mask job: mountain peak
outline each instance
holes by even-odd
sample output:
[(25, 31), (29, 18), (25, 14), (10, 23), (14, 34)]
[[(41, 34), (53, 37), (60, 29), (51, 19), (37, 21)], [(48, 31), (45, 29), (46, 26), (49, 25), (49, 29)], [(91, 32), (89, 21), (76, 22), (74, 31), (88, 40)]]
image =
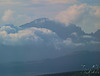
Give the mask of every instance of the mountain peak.
[(49, 19), (47, 18), (40, 18), (33, 21), (36, 23), (43, 23), (47, 21), (49, 21)]
[[(64, 23), (61, 23), (54, 20), (50, 20), (47, 18), (40, 18), (38, 19), (37, 19), (29, 23), (25, 24), (21, 26), (20, 27), (24, 29), (27, 28), (34, 27), (41, 28), (45, 28), (53, 31), (54, 32), (60, 37), (64, 39), (65, 39), (71, 35), (69, 34), (73, 34), (71, 33), (75, 32), (80, 36), (86, 33), (83, 32), (85, 31), (82, 31), (80, 27), (79, 27), (74, 24), (70, 24), (70, 25), (66, 27)], [(60, 30), (61, 30), (61, 31), (60, 32)]]

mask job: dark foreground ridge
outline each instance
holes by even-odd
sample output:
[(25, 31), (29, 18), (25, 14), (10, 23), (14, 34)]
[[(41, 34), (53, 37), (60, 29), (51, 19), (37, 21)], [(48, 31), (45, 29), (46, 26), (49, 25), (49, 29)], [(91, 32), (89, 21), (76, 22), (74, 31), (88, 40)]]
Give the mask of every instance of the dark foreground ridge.
[(100, 76), (100, 69), (90, 69), (88, 70), (80, 71), (68, 72), (58, 73), (50, 74), (38, 75), (39, 76)]

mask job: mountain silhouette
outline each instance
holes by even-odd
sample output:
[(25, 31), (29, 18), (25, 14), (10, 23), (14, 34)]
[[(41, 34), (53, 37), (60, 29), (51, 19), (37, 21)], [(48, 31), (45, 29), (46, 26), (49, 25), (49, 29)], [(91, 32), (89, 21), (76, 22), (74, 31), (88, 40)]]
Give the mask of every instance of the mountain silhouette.
[(72, 33), (76, 32), (78, 35), (78, 36), (85, 35), (85, 32), (79, 27), (73, 24), (69, 24), (67, 27), (64, 23), (61, 23), (57, 21), (51, 20), (47, 18), (41, 18), (37, 19), (29, 23), (27, 23), (23, 25), (19, 26), (24, 29), (27, 28), (34, 27), (41, 28), (45, 28), (50, 30), (54, 32), (60, 37), (63, 39), (65, 39), (69, 37)]

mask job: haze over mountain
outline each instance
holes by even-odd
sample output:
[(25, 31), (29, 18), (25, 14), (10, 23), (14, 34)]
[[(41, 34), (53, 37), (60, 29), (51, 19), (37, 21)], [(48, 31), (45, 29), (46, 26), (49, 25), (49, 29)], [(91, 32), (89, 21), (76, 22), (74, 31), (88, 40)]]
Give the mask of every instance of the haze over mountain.
[(23, 25), (19, 26), (24, 29), (34, 27), (41, 28), (45, 28), (50, 30), (56, 33), (60, 38), (65, 39), (70, 38), (70, 37), (75, 41), (77, 42), (78, 39), (81, 43), (82, 40), (84, 42), (86, 39), (87, 41), (93, 39), (93, 36), (95, 40), (96, 40), (100, 39), (100, 30), (98, 30), (94, 33), (90, 33), (89, 35), (89, 33), (85, 33), (80, 27), (75, 25), (76, 24), (69, 24), (67, 27), (66, 24), (58, 22), (58, 21), (51, 20), (47, 18), (40, 18), (38, 19), (37, 19), (29, 23), (27, 23)]
[[(27, 23), (18, 27), (19, 26), (15, 26), (12, 24), (7, 24), (3, 26), (0, 27), (0, 75), (8, 76), (9, 75), (19, 75), (17, 76), (27, 75), (31, 76), (37, 74), (49, 73), (58, 72), (74, 71), (78, 70), (82, 70), (81, 64), (82, 66), (83, 64), (87, 65), (87, 69), (88, 68), (95, 64), (100, 64), (100, 30), (98, 30), (94, 33), (85, 33), (80, 27), (75, 25), (76, 24), (70, 24), (67, 26), (66, 27), (64, 23), (61, 23), (56, 21), (50, 20), (46, 18), (40, 18), (28, 23)], [(12, 71), (13, 67), (15, 70)]]
[(12, 24), (7, 24), (3, 26), (0, 27), (0, 62), (18, 61), (23, 61), (38, 60), (42, 59), (53, 58), (65, 55), (71, 53), (75, 52), (76, 51), (85, 51), (83, 50), (93, 51), (95, 52), (100, 50), (100, 38), (99, 34), (100, 32), (98, 29), (97, 32), (88, 34), (83, 31), (80, 27), (73, 24), (71, 24), (67, 26), (66, 27), (64, 23), (61, 23), (56, 21), (50, 20), (46, 18), (40, 18), (28, 23), (24, 24), (19, 27), (15, 26)]
[(63, 72), (77, 70), (82, 70), (80, 66), (84, 64), (88, 67), (93, 65), (99, 65), (100, 63), (100, 12), (100, 4), (99, 0), (47, 0), (0, 0), (0, 76), (34, 76), (33, 72), (37, 74), (42, 73), (59, 72)]
[(10, 75), (19, 76), (25, 75), (23, 76), (34, 76), (44, 74), (53, 73), (66, 72), (75, 71), (82, 70), (86, 70), (81, 66), (84, 65), (85, 65), (85, 68), (88, 69), (97, 68), (97, 66), (93, 67), (93, 65), (97, 65), (100, 64), (100, 51), (96, 52), (85, 51), (81, 52), (77, 51), (79, 52), (74, 52), (73, 54), (69, 54), (64, 56), (52, 59), (39, 60), (33, 61), (29, 61), (25, 62), (21, 61), (22, 62), (16, 62), (8, 63), (0, 64), (0, 75), (6, 76)]
[(45, 28), (51, 30), (57, 34), (57, 35), (63, 39), (65, 39), (69, 37), (73, 32), (75, 32), (80, 36), (81, 35), (85, 35), (84, 31), (81, 30), (81, 28), (76, 26), (77, 25), (71, 24), (67, 27), (66, 26), (64, 23), (61, 23), (57, 21), (50, 20), (47, 18), (39, 18), (41, 19), (37, 19), (31, 22), (20, 26), (21, 27), (25, 29), (26, 28), (34, 27), (41, 28)]

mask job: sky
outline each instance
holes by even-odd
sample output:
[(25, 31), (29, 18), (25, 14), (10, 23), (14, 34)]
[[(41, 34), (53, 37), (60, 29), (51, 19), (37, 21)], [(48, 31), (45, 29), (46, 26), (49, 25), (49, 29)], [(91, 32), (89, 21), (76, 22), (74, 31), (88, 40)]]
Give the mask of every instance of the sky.
[(34, 20), (38, 18), (43, 18), (41, 17), (46, 18), (44, 17), (51, 19), (57, 20), (61, 22), (63, 22), (67, 25), (66, 26), (70, 23), (75, 24), (78, 26), (82, 27), (82, 28), (85, 32), (89, 33), (97, 31), (97, 29), (100, 29), (100, 0), (0, 0), (0, 26), (4, 25), (5, 24), (14, 24), (15, 26), (19, 26), (23, 24), (27, 23)]
[[(1, 62), (5, 61), (20, 60), (31, 60), (48, 58), (53, 57), (62, 56), (70, 52), (87, 50), (90, 51), (100, 51), (100, 30), (97, 29), (100, 29), (100, 0), (0, 0), (0, 60)], [(41, 23), (34, 23), (37, 24), (32, 27), (28, 28), (24, 29), (18, 26), (27, 23), (39, 18), (43, 19), (47, 19), (44, 21), (40, 21), (36, 20)], [(42, 26), (43, 22), (46, 24), (46, 20), (48, 22), (47, 25)], [(91, 32), (95, 32), (91, 34), (89, 34)], [(33, 26), (31, 24), (27, 24), (30, 26), (30, 25)], [(5, 24), (9, 24), (10, 25), (5, 25)], [(51, 21), (54, 20), (56, 21)], [(58, 21), (60, 22), (55, 22)]]

